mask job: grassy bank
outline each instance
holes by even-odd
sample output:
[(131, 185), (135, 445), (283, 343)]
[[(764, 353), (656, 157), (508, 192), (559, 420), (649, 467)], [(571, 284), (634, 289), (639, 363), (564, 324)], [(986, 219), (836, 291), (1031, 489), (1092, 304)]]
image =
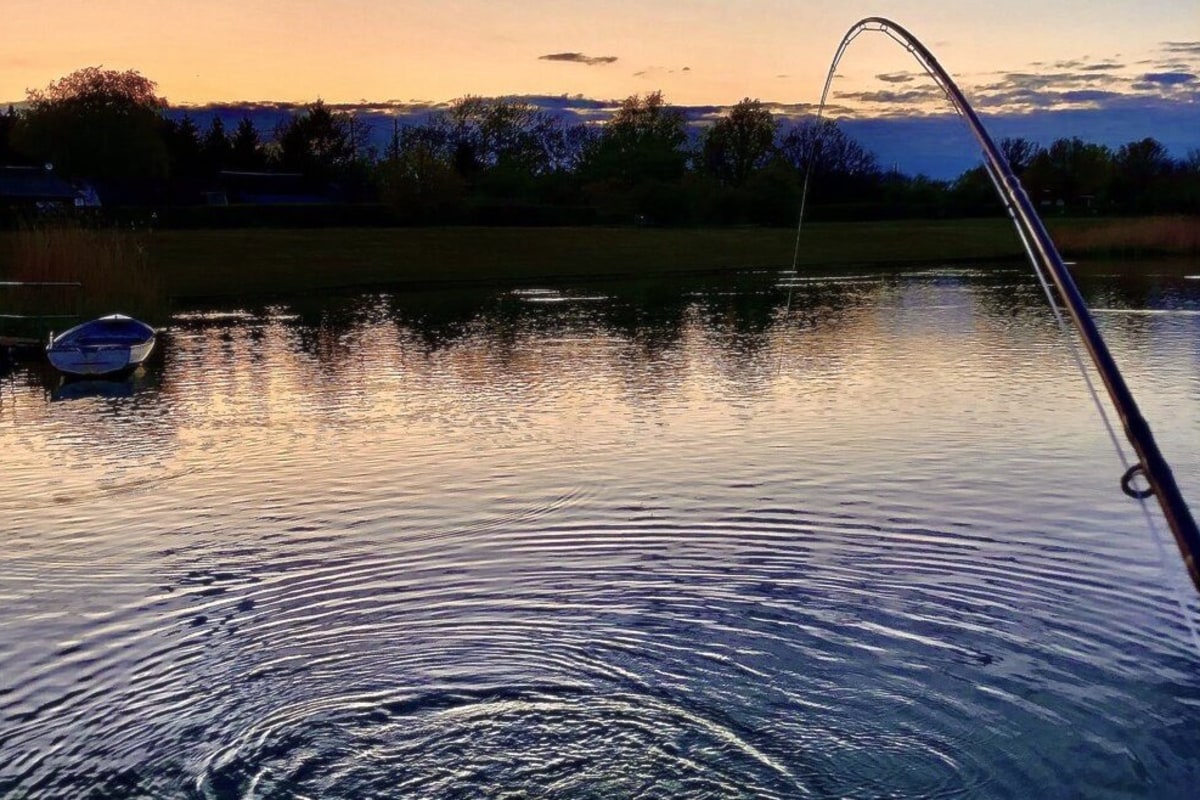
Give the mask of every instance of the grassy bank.
[[(782, 229), (586, 228), (462, 228), (211, 231), (161, 231), (154, 234), (153, 256), (174, 297), (300, 292), (356, 286), (453, 281), (498, 281), (546, 278), (566, 279), (783, 266), (791, 264), (796, 233)], [(999, 258), (1020, 255), (1019, 244), (1005, 221), (958, 221), (954, 222), (815, 224), (804, 230), (800, 255), (801, 266), (871, 263), (935, 262), (959, 258)]]
[[(454, 228), (416, 228), (158, 231), (142, 236), (145, 257), (132, 257), (124, 238), (88, 242), (78, 237), (60, 242), (59, 266), (31, 269), (33, 248), (21, 232), (0, 235), (0, 274), (31, 280), (30, 274), (82, 280), (88, 305), (131, 308), (130, 293), (164, 291), (177, 300), (211, 297), (301, 293), (369, 286), (647, 275), (762, 267), (779, 268), (791, 265), (796, 238), (793, 230), (750, 228), (694, 229), (630, 228)], [(806, 224), (798, 258), (801, 269), (865, 264), (923, 264), (1024, 257), (1018, 240), (1008, 219)], [(1052, 220), (1051, 231), (1068, 256), (1167, 252), (1197, 254), (1200, 220)]]

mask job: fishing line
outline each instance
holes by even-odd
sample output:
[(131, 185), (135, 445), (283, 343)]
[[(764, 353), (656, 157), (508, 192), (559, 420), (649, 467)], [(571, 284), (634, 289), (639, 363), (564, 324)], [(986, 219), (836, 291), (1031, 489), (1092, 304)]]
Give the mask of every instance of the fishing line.
[[(1042, 266), (1034, 256), (1031, 244), (1022, 227), (1016, 224), (1018, 235), (1034, 269), (1067, 347), (1085, 384), (1092, 401), (1100, 416), (1117, 456), (1129, 476), (1133, 468), (1120, 441), (1107, 409), (1101, 399), (1075, 339), (1075, 332), (1069, 329), (1053, 290)], [(1172, 595), (1191, 638), (1195, 651), (1200, 655), (1200, 635), (1194, 617), (1187, 605), (1177, 573), (1170, 570), (1162, 534), (1146, 501), (1153, 493), (1138, 493), (1136, 498), (1155, 545), (1160, 573), (1171, 587)], [(986, 170), (1003, 202), (1009, 215), (1015, 219), (1015, 211), (1001, 190), (997, 176), (989, 163), (985, 162)]]
[[(1100, 417), (1119, 460), (1126, 471), (1130, 468), (1130, 464), (1105, 405), (1101, 399), (1077, 345), (1073, 330), (1069, 328), (1061, 310), (1055, 291), (1052, 287), (1043, 267), (1035, 256), (1032, 245), (1022, 226), (1014, 224), (1019, 238), (1046, 297), (1049, 306), (1058, 325), (1064, 341), (1086, 386), (1089, 395)], [(1016, 223), (1016, 212), (1004, 194), (999, 179), (991, 165), (985, 160), (986, 171), (1012, 220)]]
[[(967, 122), (983, 150), (985, 168), (1011, 219), (1087, 389), (1122, 465), (1127, 468), (1121, 482), (1125, 493), (1138, 499), (1157, 549), (1163, 575), (1175, 589), (1175, 597), (1196, 649), (1200, 654), (1200, 636), (1176, 581), (1166, 573), (1165, 546), (1145, 500), (1154, 495), (1174, 536), (1193, 584), (1200, 592), (1200, 531), (1183, 499), (1169, 467), (1157, 445), (1063, 261), (1004, 155), (1000, 153), (960, 90), (930, 52), (901, 26), (879, 16), (862, 19), (844, 36), (831, 63), (822, 92), (802, 190), (793, 261), (793, 275), (798, 271), (800, 245), (810, 180), (820, 138), (820, 125), (835, 72), (849, 45), (865, 30), (881, 32), (905, 48), (946, 96), (957, 114)], [(1104, 384), (1138, 459), (1131, 468), (1114, 426), (1063, 316), (1055, 291), (1072, 317), (1073, 327)], [(1149, 485), (1148, 490), (1134, 490), (1129, 483), (1139, 472)], [(794, 280), (789, 290), (784, 319), (789, 314)]]
[[(986, 157), (984, 163), (987, 174), (1015, 225), (1019, 238), (1037, 277), (1073, 359), (1102, 422), (1122, 466), (1127, 470), (1130, 464), (1108, 412), (1103, 403), (1067, 324), (1043, 267), (1035, 256), (1032, 244), (1022, 226), (1017, 223), (1016, 211), (1006, 197), (999, 179)], [(854, 29), (843, 41), (836, 53), (827, 74), (816, 116), (814, 135), (810, 143), (803, 183), (792, 266), (793, 274), (798, 272), (801, 238), (813, 165), (819, 154), (821, 124), (829, 93), (841, 59), (849, 46), (867, 27)], [(957, 116), (963, 117), (962, 111), (953, 101), (953, 97), (939, 78), (922, 63), (926, 73), (945, 94)], [(916, 58), (914, 48), (895, 34), (889, 27), (881, 30)], [(789, 317), (794, 280), (789, 286), (784, 318)]]
[[(843, 39), (827, 74), (814, 123), (813, 133), (808, 146), (805, 161), (805, 173), (802, 187), (791, 271), (792, 279), (789, 283), (783, 318), (785, 324), (790, 315), (790, 308), (798, 274), (801, 239), (813, 166), (819, 155), (823, 115), (829, 93), (838, 63), (849, 44), (866, 29), (857, 29)], [(780, 353), (779, 370), (782, 371), (783, 354)]]
[(1160, 573), (1171, 587), (1174, 599), (1186, 627), (1190, 634), (1192, 645), (1198, 655), (1200, 655), (1200, 631), (1197, 627), (1196, 621), (1185, 599), (1183, 588), (1176, 573), (1170, 570), (1167, 565), (1169, 561), (1166, 548), (1162, 540), (1162, 535), (1144, 497), (1139, 499), (1139, 503), (1155, 544), (1160, 568)]

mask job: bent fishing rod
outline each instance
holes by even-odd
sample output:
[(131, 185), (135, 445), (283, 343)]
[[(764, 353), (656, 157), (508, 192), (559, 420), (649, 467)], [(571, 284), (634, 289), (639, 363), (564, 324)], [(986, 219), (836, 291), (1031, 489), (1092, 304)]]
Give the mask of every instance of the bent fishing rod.
[[(1048, 274), (1119, 416), (1125, 436), (1139, 460), (1121, 477), (1121, 488), (1127, 495), (1139, 499), (1156, 497), (1196, 590), (1200, 593), (1200, 532), (1172, 473), (1092, 317), (1077, 286), (1022, 185), (958, 86), (926, 47), (903, 27), (883, 17), (867, 17), (854, 24), (840, 42), (825, 82), (820, 106), (823, 110), (837, 67), (849, 44), (864, 31), (882, 32), (907, 49), (944, 93), (970, 129), (982, 149), (986, 168), (1039, 277)], [(1133, 481), (1141, 475), (1148, 488), (1137, 488)]]

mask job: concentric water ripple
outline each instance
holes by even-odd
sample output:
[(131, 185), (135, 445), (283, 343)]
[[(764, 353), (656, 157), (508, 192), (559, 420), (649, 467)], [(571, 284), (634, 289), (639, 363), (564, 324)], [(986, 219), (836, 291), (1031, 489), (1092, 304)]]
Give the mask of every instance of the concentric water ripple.
[[(548, 292), (497, 293), (432, 319), (384, 296), (329, 307), (180, 317), (162, 361), (130, 397), (47, 398), (35, 380), (0, 410), (0, 441), (22, 472), (0, 500), (12, 530), (0, 585), (0, 796), (253, 798), (512, 797), (1191, 797), (1197, 777), (1191, 754), (1200, 717), (1197, 659), (1175, 584), (1179, 565), (1161, 562), (1138, 509), (1113, 489), (1119, 473), (1052, 323), (1031, 305), (1038, 291), (1006, 271), (935, 272), (794, 282), (792, 306), (768, 274), (744, 284), (680, 287), (653, 308), (625, 299), (619, 286), (587, 291), (588, 303), (527, 302)], [(1188, 493), (1199, 489), (1190, 316), (1107, 315), (1117, 355), (1144, 350), (1154, 371), (1129, 370)], [(130, 420), (145, 414), (145, 436), (132, 435)], [(59, 464), (81, 466), (55, 485)]]

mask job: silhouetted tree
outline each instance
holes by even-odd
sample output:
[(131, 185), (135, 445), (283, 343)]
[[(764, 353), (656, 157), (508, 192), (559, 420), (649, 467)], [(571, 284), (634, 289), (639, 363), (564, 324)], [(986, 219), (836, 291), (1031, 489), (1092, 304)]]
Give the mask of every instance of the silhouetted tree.
[(1112, 152), (1106, 147), (1085, 142), (1077, 137), (1069, 138), (1061, 138), (1053, 142), (1050, 147), (1038, 153), (1027, 170), (1025, 184), (1031, 198), (1038, 204), (1066, 209), (1104, 206), (1112, 172)]
[(206, 165), (203, 156), (199, 130), (190, 114), (185, 113), (180, 120), (165, 119), (163, 123), (163, 136), (170, 162), (170, 172), (173, 177), (193, 178), (204, 174)]
[(394, 209), (403, 221), (410, 222), (444, 221), (453, 215), (464, 194), (466, 184), (445, 154), (444, 143), (438, 133), (425, 126), (405, 127), (396, 126), (386, 157), (377, 165), (380, 199)]
[(754, 172), (767, 165), (774, 152), (778, 122), (760, 101), (745, 98), (704, 132), (701, 148), (701, 163), (705, 171), (727, 184), (738, 187), (744, 184)]
[(210, 174), (214, 174), (226, 168), (229, 162), (233, 147), (226, 133), (224, 124), (220, 117), (214, 115), (202, 143), (202, 152), (206, 170)]
[(810, 175), (809, 197), (815, 205), (856, 201), (878, 202), (877, 187), (882, 177), (875, 155), (845, 133), (833, 120), (805, 121), (790, 129), (779, 143), (779, 153), (783, 161), (795, 169), (798, 176)]
[(1171, 179), (1176, 171), (1176, 164), (1170, 157), (1164, 145), (1152, 138), (1146, 138), (1139, 141), (1127, 143), (1119, 148), (1113, 158), (1112, 199), (1120, 210), (1143, 213), (1151, 213), (1166, 210), (1174, 199)]
[(355, 136), (358, 131), (349, 113), (333, 111), (319, 99), (305, 108), (303, 112), (282, 124), (277, 131), (278, 155), (279, 166), (283, 169), (302, 173), (309, 177), (325, 181), (339, 177), (351, 168), (357, 156)]
[(563, 167), (571, 161), (570, 141), (561, 120), (527, 102), (503, 98), (492, 99), (468, 96), (454, 101), (448, 110), (436, 116), (429, 125), (430, 133), (422, 139), (428, 145), (436, 143), (461, 176), (470, 181), (475, 181), (486, 175), (506, 177), (510, 183), (515, 180), (526, 187), (536, 178)]
[(18, 121), (18, 116), (13, 105), (9, 104), (6, 114), (0, 115), (0, 165), (10, 163), (16, 159), (17, 153), (13, 148), (11, 140)]
[(936, 180), (924, 175), (909, 176), (893, 172), (883, 177), (878, 190), (888, 206), (903, 216), (930, 217), (943, 217), (953, 210), (947, 207), (947, 198), (953, 185), (946, 181)]
[(796, 225), (800, 203), (800, 183), (794, 170), (777, 157), (765, 167), (754, 172), (743, 186), (748, 202), (748, 220), (755, 223), (770, 225)]
[(1195, 214), (1200, 214), (1200, 149), (1191, 149), (1179, 164), (1179, 180), (1181, 187), (1179, 194), (1179, 210), (1186, 213)]
[(1040, 146), (1030, 140), (1018, 137), (1006, 137), (999, 141), (998, 146), (1014, 175), (1020, 177), (1029, 167), (1037, 156), (1042, 150)]
[(554, 166), (558, 172), (578, 172), (583, 163), (583, 159), (599, 135), (595, 128), (585, 124), (581, 123), (563, 127), (562, 141), (563, 147)]
[(947, 213), (957, 216), (969, 216), (999, 213), (1005, 208), (998, 196), (995, 185), (986, 168), (982, 165), (963, 172), (950, 186), (949, 191)]
[(28, 157), (53, 162), (62, 173), (72, 177), (113, 178), (160, 176), (166, 173), (168, 160), (161, 134), (161, 115), (166, 103), (156, 92), (156, 84), (134, 70), (121, 72), (89, 66), (49, 84), (44, 90), (28, 91), (29, 107), (19, 120), (12, 140), (16, 149)]
[(240, 120), (230, 141), (230, 151), (227, 161), (227, 167), (234, 170), (253, 171), (264, 169), (266, 163), (266, 158), (262, 151), (262, 145), (258, 132), (250, 118), (246, 116)]
[(648, 180), (669, 182), (678, 181), (685, 171), (689, 155), (683, 148), (687, 141), (686, 120), (681, 110), (666, 105), (660, 91), (643, 96), (633, 95), (624, 101), (584, 154), (582, 168), (590, 178), (614, 181), (627, 187)]
[(785, 160), (803, 174), (807, 169), (809, 158), (813, 159), (813, 175), (826, 175), (859, 178), (876, 178), (880, 171), (876, 156), (846, 134), (836, 122), (831, 120), (804, 122), (787, 131), (780, 144), (780, 151)]

